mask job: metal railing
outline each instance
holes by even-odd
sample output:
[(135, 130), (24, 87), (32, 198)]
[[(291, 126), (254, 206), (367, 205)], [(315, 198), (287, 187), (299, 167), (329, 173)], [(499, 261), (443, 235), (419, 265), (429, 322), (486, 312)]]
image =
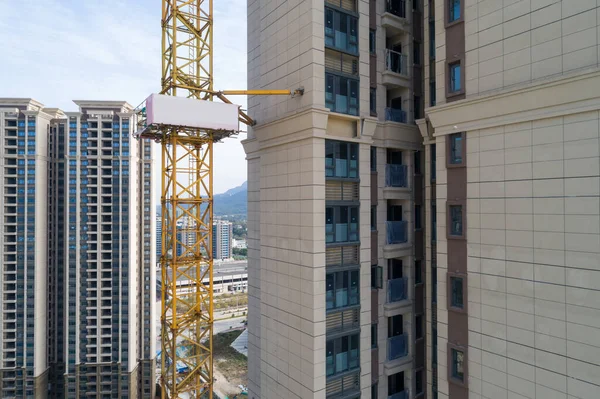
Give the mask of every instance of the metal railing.
[(400, 109), (391, 108), (387, 107), (389, 108), (385, 108), (385, 119), (386, 121), (390, 121), (402, 123), (407, 123), (407, 116), (406, 112)]
[(386, 164), (386, 170), (385, 183), (386, 187), (401, 187), (405, 188), (408, 187), (407, 174), (407, 165)]
[(406, 18), (406, 1), (404, 0), (387, 0), (386, 3), (386, 12), (388, 12), (402, 18)]
[(386, 224), (387, 244), (398, 244), (407, 242), (407, 221), (386, 221)]
[(405, 357), (408, 353), (408, 334), (402, 334), (392, 337), (388, 338), (387, 347), (387, 360), (390, 361), (403, 357)]
[(388, 399), (408, 399), (409, 397), (409, 390), (403, 390), (403, 391), (396, 393), (392, 395), (388, 396)]
[(398, 278), (396, 279), (388, 280), (387, 289), (387, 295), (388, 303), (392, 303), (400, 301), (407, 299), (407, 278)]
[(386, 70), (396, 73), (408, 76), (408, 56), (399, 52), (390, 49), (385, 49), (386, 58)]

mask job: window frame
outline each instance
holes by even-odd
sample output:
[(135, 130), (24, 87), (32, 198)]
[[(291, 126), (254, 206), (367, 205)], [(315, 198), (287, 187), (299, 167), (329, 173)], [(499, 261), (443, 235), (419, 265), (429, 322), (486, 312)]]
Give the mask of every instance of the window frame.
[(377, 349), (378, 347), (378, 339), (377, 341), (378, 335), (378, 324), (376, 321), (375, 323), (371, 323), (371, 349)]
[[(325, 73), (325, 107), (329, 109), (332, 112), (348, 115), (359, 116), (360, 112), (360, 80), (358, 76), (350, 75), (327, 69)], [(349, 98), (346, 112), (343, 112), (337, 108), (335, 98), (336, 92), (339, 87), (341, 87), (340, 79), (347, 79), (347, 97)], [(333, 79), (332, 89), (333, 101), (332, 99), (333, 109), (328, 106), (327, 93), (328, 95), (327, 86), (329, 76)], [(356, 105), (351, 107), (350, 103), (351, 95), (350, 96), (352, 82), (356, 83), (357, 87), (356, 94)], [(356, 109), (356, 113), (349, 112), (354, 108)]]
[[(447, 272), (447, 309), (454, 312), (468, 314), (468, 295), (467, 274), (462, 273)], [(458, 279), (460, 279), (462, 291), (462, 307), (458, 307), (454, 305), (453, 300), (453, 280), (455, 281)]]
[[(339, 270), (326, 273), (326, 284), (325, 288), (326, 294), (326, 312), (335, 311), (339, 311), (339, 310), (353, 307), (360, 306), (360, 273), (359, 269), (350, 269), (346, 270)], [(338, 281), (343, 279), (343, 273), (348, 273), (347, 277), (347, 293), (346, 297), (347, 303), (346, 305), (336, 306), (337, 290)], [(333, 307), (329, 308), (327, 306), (327, 281), (330, 274), (333, 279)], [(356, 273), (356, 286), (355, 303), (351, 303), (351, 299), (354, 295), (351, 295), (352, 281), (353, 273)]]
[(371, 268), (371, 289), (382, 289), (383, 287), (383, 267), (378, 265), (372, 265)]
[[(325, 47), (328, 48), (355, 56), (359, 56), (359, 33), (360, 33), (358, 16), (356, 13), (346, 9), (326, 4), (324, 12), (324, 37)], [(340, 48), (335, 45), (335, 32), (337, 31), (346, 34), (346, 48)], [(332, 24), (333, 26), (333, 37), (327, 32), (327, 13), (330, 10), (333, 14)], [(352, 37), (351, 33), (352, 27), (352, 21), (354, 22), (356, 31), (356, 42), (352, 44)], [(345, 32), (340, 29), (335, 29), (341, 27), (341, 19), (342, 17), (346, 18), (346, 30)], [(334, 45), (327, 44), (327, 38), (332, 38)], [(352, 51), (349, 47), (352, 45), (356, 46), (356, 51)]]
[[(359, 161), (360, 161), (358, 144), (356, 143), (334, 140), (326, 140), (325, 145), (325, 173), (326, 179), (334, 179), (359, 181)], [(341, 147), (342, 145), (346, 146), (346, 152), (348, 156), (345, 160), (348, 162), (347, 171), (347, 176), (336, 176), (336, 160), (344, 158), (338, 157), (335, 155), (341, 153)], [(332, 144), (332, 159), (333, 161), (331, 166), (327, 166), (327, 146)], [(350, 163), (352, 162), (353, 147), (355, 156), (356, 166), (352, 167)], [(327, 175), (328, 170), (332, 170), (333, 172), (331, 176)], [(356, 177), (351, 176), (352, 172), (355, 172)]]
[[(337, 375), (356, 370), (360, 370), (360, 336), (359, 332), (354, 334), (346, 335), (327, 340), (326, 341), (326, 347), (325, 351), (326, 359), (326, 378), (331, 378)], [(336, 341), (340, 340), (339, 346), (341, 347), (343, 345), (343, 341), (344, 337), (348, 339), (348, 350), (345, 352), (348, 353), (347, 362), (348, 369), (336, 372), (336, 358), (338, 354), (343, 353), (342, 351), (336, 351)], [(356, 366), (352, 368), (350, 366), (351, 361), (350, 356), (350, 345), (352, 337), (356, 337), (357, 351), (356, 362)], [(329, 374), (327, 372), (327, 362), (328, 352), (327, 345), (331, 342), (333, 346), (332, 351), (333, 373)]]
[[(326, 237), (326, 245), (330, 245), (354, 243), (360, 242), (360, 209), (358, 205), (330, 205), (326, 207), (326, 229), (325, 233)], [(344, 224), (335, 220), (343, 215), (342, 208), (347, 208), (347, 241), (336, 241), (336, 224)], [(331, 234), (333, 237), (333, 241), (328, 241), (327, 236), (328, 236), (327, 227), (327, 215), (328, 209), (332, 209), (332, 221), (331, 225), (333, 226)], [(351, 230), (351, 219), (353, 210), (356, 210), (356, 230)], [(357, 238), (356, 240), (351, 240), (350, 236), (355, 234)]]
[[(448, 382), (467, 388), (468, 384), (467, 385), (468, 378), (468, 349), (465, 347), (451, 343), (449, 342), (447, 346), (447, 356), (448, 365), (447, 372)], [(454, 373), (455, 365), (453, 358), (453, 352), (460, 352), (463, 354), (462, 361), (462, 379), (455, 377)]]
[[(447, 135), (446, 144), (447, 142), (447, 149), (446, 153), (447, 165), (448, 168), (457, 167), (464, 167), (466, 164), (466, 135), (464, 132), (460, 132)], [(454, 139), (460, 137), (461, 157), (460, 162), (453, 162), (453, 143)]]
[[(462, 85), (463, 83), (461, 79), (462, 70), (462, 66), (460, 61), (456, 61), (448, 64), (449, 72), (449, 93), (452, 94), (462, 91)], [(458, 68), (458, 86), (456, 86), (455, 72), (454, 71), (455, 68)]]
[(371, 172), (376, 172), (377, 170), (377, 147), (373, 146), (371, 146), (370, 149), (370, 168)]
[(370, 87), (369, 98), (370, 115), (375, 117), (376, 115), (377, 117), (377, 100), (376, 102), (377, 95), (377, 91), (376, 87)]
[[(465, 91), (465, 57), (463, 53), (462, 55), (450, 58), (446, 60), (446, 79), (445, 90), (446, 98), (451, 98), (457, 100), (464, 97)], [(452, 90), (452, 68), (457, 65), (460, 67), (460, 81), (461, 87), (457, 90)], [(460, 98), (453, 98), (458, 97)]]
[[(466, 200), (450, 200), (446, 202), (446, 216), (447, 232), (446, 230), (447, 239), (462, 240), (466, 239)], [(452, 228), (451, 223), (452, 221), (451, 208), (457, 206), (461, 207), (461, 235), (452, 234)]]
[(369, 29), (369, 53), (372, 55), (376, 55), (376, 42), (377, 44), (376, 35), (376, 29)]
[[(444, 0), (444, 10), (445, 17), (444, 15), (445, 29), (450, 27), (464, 22), (464, 0)], [(460, 14), (459, 17), (451, 21), (450, 19), (451, 15), (450, 11), (454, 1), (459, 1), (459, 10)]]
[(377, 205), (371, 205), (371, 210), (370, 208), (371, 215), (370, 213), (371, 221), (371, 232), (376, 232), (377, 230)]
[[(423, 369), (422, 367), (415, 370), (415, 393), (414, 397), (416, 398), (419, 397), (424, 396), (425, 392), (425, 383), (424, 385), (425, 376), (424, 367)], [(418, 390), (417, 385), (417, 373), (421, 373), (421, 391)]]

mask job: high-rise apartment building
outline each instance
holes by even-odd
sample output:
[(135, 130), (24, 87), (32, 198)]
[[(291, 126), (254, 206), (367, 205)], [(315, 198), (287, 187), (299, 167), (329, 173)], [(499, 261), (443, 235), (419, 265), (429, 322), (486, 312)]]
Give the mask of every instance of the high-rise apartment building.
[(262, 2), (248, 1), (248, 88), (304, 88), (304, 96), (294, 98), (268, 97), (249, 97), (249, 113), (257, 120), (244, 143), (248, 159), (249, 397), (262, 398), (412, 398), (423, 393), (426, 386), (423, 264), (423, 219), (422, 138), (414, 120), (423, 117), (422, 27), (423, 19), (420, 2), (397, 0), (381, 1), (353, 0)]
[(156, 247), (155, 251), (156, 255), (156, 261), (158, 262), (162, 254), (162, 217), (157, 215), (156, 220), (156, 238), (155, 242)]
[[(3, 207), (3, 217), (8, 234), (3, 235), (2, 255), (4, 271), (2, 288), (5, 310), (2, 314), (3, 341), (1, 386), (4, 397), (67, 397), (134, 398), (151, 396), (154, 392), (155, 348), (155, 244), (152, 238), (154, 227), (151, 178), (152, 150), (150, 142), (138, 142), (130, 138), (136, 121), (131, 106), (124, 102), (76, 101), (80, 112), (67, 112), (45, 108), (34, 100), (2, 99), (3, 108), (0, 132), (6, 142), (2, 159), (3, 187), (6, 203), (16, 203), (15, 209)], [(13, 300), (18, 311), (15, 319), (9, 312)]]
[(599, 391), (598, 297), (600, 254), (600, 94), (599, 44), (600, 2), (583, 0), (477, 0), (377, 1), (332, 0), (323, 2), (286, 1), (281, 3), (248, 2), (248, 79), (250, 88), (305, 88), (302, 98), (250, 97), (248, 110), (257, 121), (244, 144), (248, 157), (249, 335), (249, 395), (258, 398), (368, 397), (379, 398), (596, 398)]
[(0, 292), (1, 296), (0, 331), (2, 346), (0, 350), (0, 397), (27, 397), (46, 398), (49, 373), (47, 324), (53, 322), (53, 315), (49, 315), (46, 303), (51, 289), (48, 285), (50, 244), (48, 230), (49, 217), (47, 204), (49, 195), (48, 182), (51, 160), (47, 155), (49, 122), (56, 116), (57, 110), (43, 110), (43, 105), (31, 99), (0, 99), (0, 187), (2, 198), (0, 217), (2, 229), (0, 236)]
[(222, 220), (214, 220), (212, 229), (213, 233), (212, 240), (213, 259), (228, 259), (232, 257), (233, 226), (231, 222)]
[(600, 270), (600, 172), (599, 168), (600, 84), (599, 54), (600, 2), (583, 0), (525, 0), (517, 1), (429, 0), (425, 6), (425, 82), (426, 118), (418, 122), (425, 143), (427, 312), (428, 394), (433, 398), (597, 398), (600, 394), (600, 359), (595, 355), (600, 349)]

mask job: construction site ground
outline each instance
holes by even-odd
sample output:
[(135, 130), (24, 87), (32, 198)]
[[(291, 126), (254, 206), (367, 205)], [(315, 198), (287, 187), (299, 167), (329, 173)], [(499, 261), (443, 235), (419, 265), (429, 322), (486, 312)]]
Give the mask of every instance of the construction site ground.
[(247, 357), (233, 348), (231, 344), (244, 330), (244, 328), (236, 328), (238, 329), (226, 331), (213, 336), (213, 344), (214, 374), (215, 379), (214, 390), (219, 396), (223, 398), (227, 397), (232, 398), (234, 395), (242, 393), (239, 385), (247, 386)]

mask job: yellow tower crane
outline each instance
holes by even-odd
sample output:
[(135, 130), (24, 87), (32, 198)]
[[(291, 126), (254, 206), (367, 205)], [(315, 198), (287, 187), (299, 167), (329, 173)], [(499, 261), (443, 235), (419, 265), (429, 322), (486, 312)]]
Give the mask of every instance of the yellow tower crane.
[[(186, 398), (213, 398), (213, 285), (212, 232), (213, 214), (213, 144), (235, 132), (192, 127), (188, 124), (162, 124), (148, 127), (144, 122), (146, 108), (142, 106), (138, 110), (140, 123), (144, 128), (138, 137), (152, 139), (160, 143), (162, 148), (162, 182), (161, 186), (162, 226), (161, 275), (162, 286), (161, 329), (161, 399)], [(213, 0), (162, 0), (162, 62), (161, 95), (192, 98), (202, 101), (211, 101), (216, 97), (225, 103), (232, 104), (225, 95), (302, 95), (304, 90), (248, 90), (214, 91), (213, 86)], [(182, 295), (177, 290), (177, 280), (189, 280), (192, 291)], [(239, 121), (247, 125), (253, 125), (254, 121), (240, 109)]]

